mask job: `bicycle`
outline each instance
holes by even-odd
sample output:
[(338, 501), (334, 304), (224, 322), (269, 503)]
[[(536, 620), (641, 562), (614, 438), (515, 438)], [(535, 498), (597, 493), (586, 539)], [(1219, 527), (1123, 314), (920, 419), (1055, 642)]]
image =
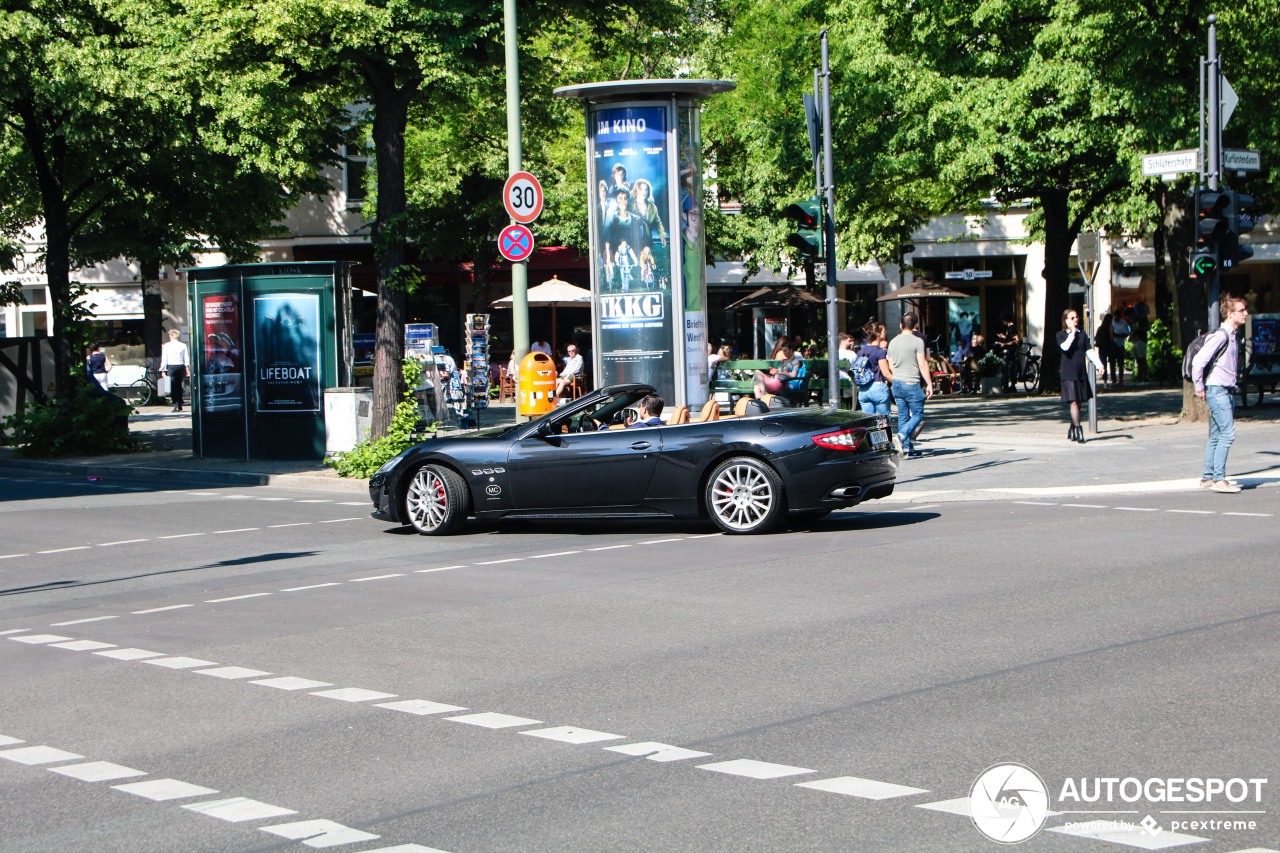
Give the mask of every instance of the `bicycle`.
[(1032, 345), (1025, 343), (1020, 343), (1014, 366), (1014, 375), (1011, 379), (1011, 384), (1022, 383), (1024, 391), (1031, 393), (1038, 390), (1040, 376), (1041, 356), (1035, 353)]
[(111, 392), (124, 399), (132, 408), (140, 408), (150, 403), (157, 395), (157, 385), (158, 371), (145, 367), (142, 377), (126, 385), (113, 387)]

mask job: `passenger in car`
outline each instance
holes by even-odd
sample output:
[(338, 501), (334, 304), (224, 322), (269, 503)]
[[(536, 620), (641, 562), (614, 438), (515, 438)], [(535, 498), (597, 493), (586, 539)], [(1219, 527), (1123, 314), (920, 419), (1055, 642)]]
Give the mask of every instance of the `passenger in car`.
[(665, 404), (664, 400), (657, 394), (649, 394), (642, 399), (639, 404), (640, 412), (640, 419), (628, 425), (629, 428), (659, 426), (664, 424), (660, 416)]

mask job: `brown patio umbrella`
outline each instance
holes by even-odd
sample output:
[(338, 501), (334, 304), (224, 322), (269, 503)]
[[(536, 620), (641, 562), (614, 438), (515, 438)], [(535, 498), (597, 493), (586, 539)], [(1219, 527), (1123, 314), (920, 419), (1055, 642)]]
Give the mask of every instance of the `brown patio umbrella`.
[[(811, 304), (825, 304), (825, 298), (810, 291), (791, 285), (778, 287), (764, 286), (727, 306), (727, 309), (742, 307), (775, 306), (792, 307)], [(848, 300), (838, 299), (838, 302), (844, 303)]]
[[(589, 307), (591, 303), (591, 294), (589, 290), (564, 281), (553, 275), (552, 279), (546, 281), (527, 290), (527, 302), (528, 306), (552, 307), (552, 348), (556, 347), (556, 309), (560, 306)], [(511, 308), (513, 303), (513, 296), (508, 295), (491, 303), (493, 307)]]

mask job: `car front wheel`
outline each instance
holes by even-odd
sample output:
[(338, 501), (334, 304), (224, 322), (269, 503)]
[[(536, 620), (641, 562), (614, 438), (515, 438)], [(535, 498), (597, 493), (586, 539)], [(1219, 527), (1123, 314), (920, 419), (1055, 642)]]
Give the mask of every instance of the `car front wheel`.
[(445, 535), (458, 531), (469, 513), (469, 497), (465, 483), (459, 475), (450, 469), (435, 465), (425, 465), (418, 469), (411, 478), (405, 500), (406, 517), (415, 529), (425, 535)]
[(736, 457), (725, 461), (715, 468), (707, 483), (706, 504), (711, 520), (724, 532), (732, 534), (749, 534), (766, 532), (776, 526), (784, 511), (784, 492), (780, 478), (770, 466), (757, 459), (749, 457)]

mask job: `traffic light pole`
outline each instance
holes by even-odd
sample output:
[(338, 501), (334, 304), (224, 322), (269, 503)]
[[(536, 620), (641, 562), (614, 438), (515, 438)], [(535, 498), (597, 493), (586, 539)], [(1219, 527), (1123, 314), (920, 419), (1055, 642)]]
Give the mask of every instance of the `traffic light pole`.
[(822, 120), (823, 150), (823, 184), (825, 188), (826, 214), (823, 218), (824, 240), (826, 259), (826, 286), (828, 370), (829, 406), (836, 409), (840, 403), (840, 377), (838, 359), (838, 344), (837, 259), (834, 221), (835, 195), (833, 171), (833, 150), (831, 130), (831, 117), (829, 49), (827, 30), (821, 32)]
[[(1208, 59), (1206, 64), (1208, 99), (1207, 110), (1208, 130), (1206, 140), (1207, 150), (1204, 165), (1209, 191), (1218, 192), (1221, 188), (1222, 159), (1221, 154), (1221, 68), (1217, 50), (1216, 15), (1207, 16), (1208, 32)], [(1218, 326), (1220, 270), (1215, 269), (1209, 278), (1207, 294), (1208, 300), (1208, 319), (1206, 329), (1212, 330)]]

